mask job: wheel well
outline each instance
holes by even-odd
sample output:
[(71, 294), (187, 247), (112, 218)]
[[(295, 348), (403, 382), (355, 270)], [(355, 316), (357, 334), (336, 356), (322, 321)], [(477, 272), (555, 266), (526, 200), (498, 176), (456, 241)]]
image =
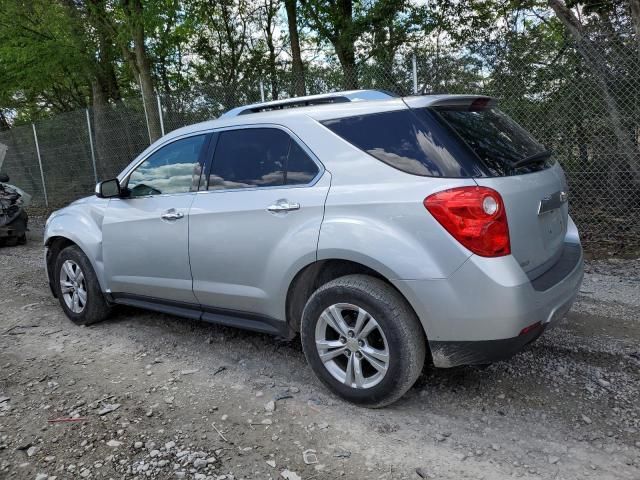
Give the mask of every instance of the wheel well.
[(337, 278), (348, 275), (355, 274), (366, 274), (380, 279), (393, 286), (385, 277), (378, 272), (366, 266), (356, 262), (344, 260), (333, 259), (314, 262), (303, 269), (295, 276), (290, 285), (287, 293), (286, 306), (287, 322), (291, 330), (299, 333), (302, 314), (305, 304), (314, 291), (323, 285)]
[(53, 289), (53, 275), (56, 258), (61, 251), (71, 245), (76, 245), (74, 242), (65, 237), (58, 236), (49, 238), (45, 244), (47, 248), (46, 253), (46, 260), (49, 283), (55, 296), (55, 289)]

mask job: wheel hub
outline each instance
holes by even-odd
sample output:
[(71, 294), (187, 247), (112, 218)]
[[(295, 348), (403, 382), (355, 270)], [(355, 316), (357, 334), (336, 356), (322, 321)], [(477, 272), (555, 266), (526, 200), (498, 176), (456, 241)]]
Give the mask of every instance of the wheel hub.
[(360, 350), (360, 347), (356, 338), (349, 338), (346, 344), (348, 349), (352, 352), (356, 352)]

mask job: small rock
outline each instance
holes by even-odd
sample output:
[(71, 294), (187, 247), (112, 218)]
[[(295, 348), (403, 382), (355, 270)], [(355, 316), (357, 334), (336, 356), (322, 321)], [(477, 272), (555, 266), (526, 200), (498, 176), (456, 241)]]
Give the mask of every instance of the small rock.
[(286, 480), (302, 480), (302, 479), (296, 472), (286, 469), (280, 472), (280, 476)]
[(273, 460), (267, 460), (266, 462), (270, 467), (275, 468), (276, 466), (276, 462)]
[(591, 424), (592, 422), (592, 420), (587, 416), (583, 414), (581, 416), (582, 421), (587, 424)]
[(139, 449), (143, 448), (144, 444), (142, 443), (144, 442), (138, 441), (134, 443), (134, 447), (135, 449)]
[(270, 412), (274, 412), (276, 408), (275, 401), (272, 400), (272, 401), (267, 402), (264, 407), (265, 411)]
[(194, 468), (199, 469), (206, 467), (208, 464), (207, 460), (200, 458), (198, 458), (194, 460), (193, 464)]
[(548, 459), (549, 463), (552, 464), (557, 464), (560, 459), (559, 457), (555, 456), (549, 456)]
[(351, 457), (351, 453), (350, 451), (342, 450), (336, 450), (333, 455), (334, 457), (339, 458), (349, 458)]
[(423, 479), (434, 478), (434, 476), (427, 472), (425, 468), (420, 467), (415, 469), (415, 471), (418, 476)]
[(174, 398), (173, 396), (169, 396), (164, 398), (165, 403), (169, 404), (173, 404)]
[(35, 478), (35, 480), (47, 480), (48, 478), (48, 474), (44, 473), (38, 473)]
[(160, 451), (156, 449), (153, 449), (149, 454), (152, 458), (157, 457), (160, 453)]
[(106, 444), (110, 447), (118, 447), (122, 445), (122, 442), (115, 440), (111, 439), (113, 440), (109, 440)]
[(271, 425), (273, 423), (271, 419), (263, 419), (261, 422), (261, 424), (266, 425)]
[(104, 404), (103, 407), (98, 413), (99, 416), (102, 416), (114, 411), (120, 408), (121, 404)]
[(494, 443), (492, 444), (491, 445), (492, 450), (496, 451), (500, 450), (500, 446), (497, 444)]
[(46, 461), (44, 462), (52, 462), (54, 461), (56, 457), (52, 455), (50, 456), (46, 456), (44, 460)]
[(327, 429), (329, 427), (328, 423), (319, 423), (318, 425), (317, 423), (317, 428), (320, 429)]
[(30, 457), (34, 456), (37, 453), (38, 449), (38, 448), (34, 446), (27, 448), (27, 456)]
[(170, 450), (176, 446), (174, 445), (176, 445), (174, 441), (170, 441), (166, 443), (165, 444), (165, 448), (166, 450)]
[(183, 370), (179, 373), (182, 375), (188, 375), (196, 373), (199, 371), (199, 368), (194, 368), (196, 369), (191, 369)]

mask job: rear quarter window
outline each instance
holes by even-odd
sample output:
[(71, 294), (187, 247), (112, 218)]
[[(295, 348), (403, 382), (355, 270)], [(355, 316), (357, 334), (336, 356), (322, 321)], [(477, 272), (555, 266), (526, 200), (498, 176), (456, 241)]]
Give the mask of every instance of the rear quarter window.
[(466, 177), (479, 176), (483, 174), (476, 160), (472, 158), (463, 143), (453, 137), (444, 124), (430, 112), (415, 112), (409, 109), (356, 116), (323, 121), (323, 125), (348, 142), (379, 160), (401, 171), (415, 175), (437, 177)]

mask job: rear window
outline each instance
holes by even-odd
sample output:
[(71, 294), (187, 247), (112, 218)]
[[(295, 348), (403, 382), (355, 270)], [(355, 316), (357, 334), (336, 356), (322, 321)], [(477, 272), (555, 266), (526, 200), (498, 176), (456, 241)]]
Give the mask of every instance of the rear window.
[[(548, 167), (552, 162), (544, 147), (523, 128), (507, 115), (494, 107), (472, 110), (467, 107), (408, 109), (342, 118), (323, 121), (323, 125), (350, 143), (381, 161), (407, 173), (424, 176), (459, 178), (513, 175), (537, 171)], [(535, 157), (533, 162), (517, 165), (520, 161)]]
[[(480, 159), (488, 170), (490, 176), (504, 176), (532, 172), (547, 168), (553, 163), (550, 155), (545, 155), (546, 149), (527, 131), (505, 113), (496, 108), (490, 108), (473, 111), (466, 109), (445, 109), (435, 108), (438, 113), (467, 144)], [(516, 163), (537, 156), (540, 160), (529, 164), (525, 164), (516, 168)]]

